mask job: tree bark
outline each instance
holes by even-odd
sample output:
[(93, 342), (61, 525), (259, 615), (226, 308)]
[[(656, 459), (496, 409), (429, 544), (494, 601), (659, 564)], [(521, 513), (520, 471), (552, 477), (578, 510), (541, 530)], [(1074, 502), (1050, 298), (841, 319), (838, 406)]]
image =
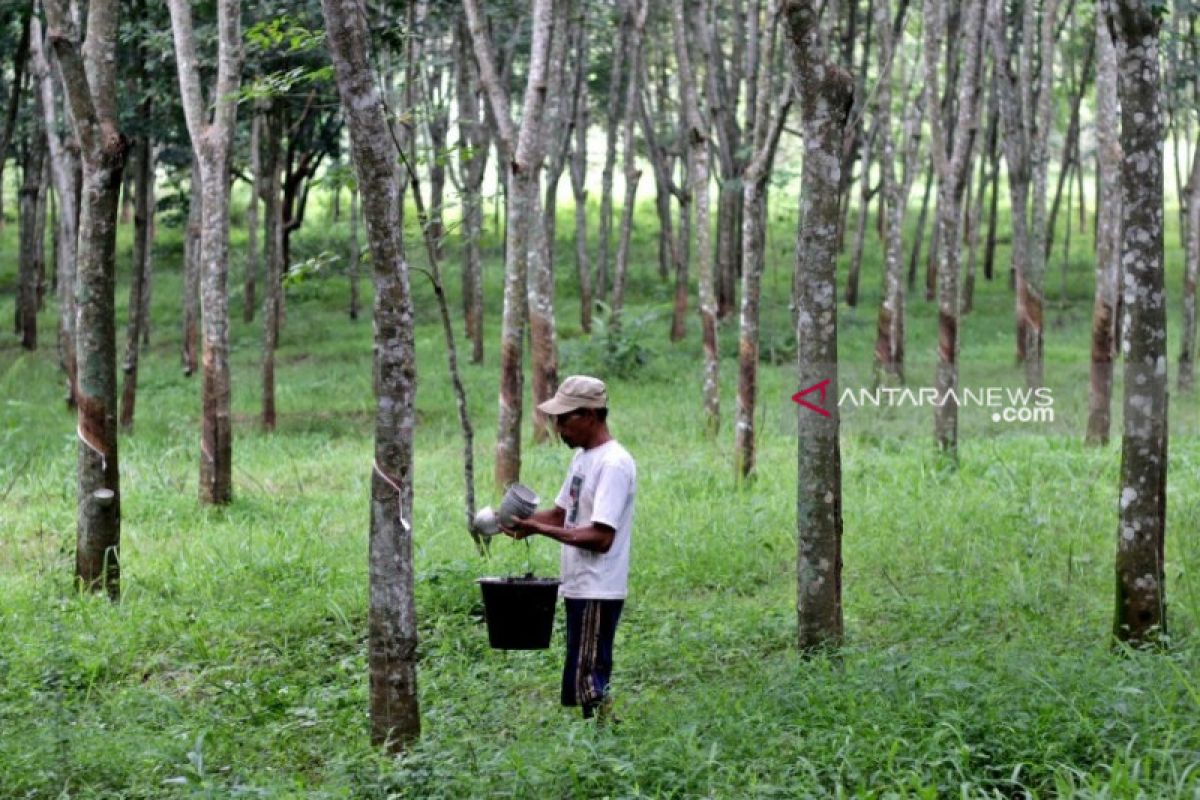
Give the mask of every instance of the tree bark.
[(620, 18), (617, 37), (613, 45), (608, 86), (608, 103), (606, 119), (606, 138), (605, 159), (602, 174), (599, 228), (598, 232), (599, 244), (594, 289), (596, 297), (604, 301), (608, 299), (610, 246), (611, 241), (613, 176), (617, 154), (617, 139), (619, 134), (621, 89), (624, 84), (623, 76), (628, 75), (632, 82), (634, 73), (625, 67), (627, 42), (630, 28), (633, 22), (633, 0), (616, 0), (615, 9)]
[(21, 35), (12, 57), (13, 75), (3, 130), (0, 133), (0, 232), (4, 231), (5, 219), (3, 197), (4, 173), (8, 150), (15, 129), (25, 84), (24, 75), (31, 45), (31, 37), (32, 14), (34, 3), (26, 3), (26, 10), (22, 13), (21, 24)]
[[(140, 342), (147, 309), (143, 299), (147, 278), (154, 203), (154, 149), (146, 133), (136, 138), (133, 148), (135, 191), (134, 243), (128, 312), (129, 316), (125, 356), (122, 368), (124, 376), (120, 423), (122, 431), (131, 432), (133, 428), (136, 400)], [(149, 119), (150, 101), (144, 101), (141, 110), (141, 119)]]
[(244, 288), (243, 321), (249, 323), (253, 321), (256, 302), (256, 285), (259, 266), (259, 211), (262, 173), (260, 147), (263, 111), (256, 108), (251, 125), (250, 158), (252, 178), (251, 195), (247, 210), (247, 248), (245, 265)]
[(1117, 337), (1121, 233), (1121, 165), (1123, 158), (1118, 128), (1120, 117), (1117, 53), (1107, 25), (1102, 15), (1097, 24), (1096, 127), (1097, 151), (1097, 206), (1095, 288), (1092, 320), (1089, 407), (1086, 442), (1093, 445), (1105, 445), (1109, 441), (1112, 386)]
[(416, 364), (411, 291), (400, 226), (394, 223), (400, 216), (400, 195), (394, 146), (368, 58), (369, 37), (357, 0), (323, 0), (324, 16), (343, 112), (346, 116), (375, 278), (375, 377), (376, 411), (374, 467), (372, 474), (369, 552), (369, 638), (371, 741), (396, 753), (419, 737), (420, 721), (416, 676), (418, 635), (413, 586), (412, 530), (413, 506), (413, 436), (415, 425)]
[(553, 422), (535, 406), (553, 397), (558, 385), (557, 336), (554, 309), (554, 278), (552, 268), (552, 246), (548, 236), (553, 229), (546, 216), (554, 211), (552, 207), (543, 206), (541, 180), (549, 138), (556, 133), (561, 121), (559, 98), (565, 82), (562, 77), (566, 56), (572, 3), (567, 0), (556, 0), (551, 7), (552, 26), (551, 45), (547, 54), (548, 64), (561, 66), (551, 74), (547, 65), (545, 84), (538, 90), (542, 95), (541, 116), (536, 129), (538, 158), (538, 165), (534, 170), (529, 191), (538, 194), (528, 201), (529, 227), (527, 296), (529, 305), (530, 338), (533, 439), (535, 443), (545, 443), (554, 435)]
[(1159, 16), (1152, 4), (1137, 0), (1105, 0), (1106, 21), (1120, 52), (1118, 91), (1121, 107), (1122, 176), (1122, 217), (1121, 260), (1124, 271), (1124, 301), (1129, 314), (1129, 343), (1124, 366), (1124, 428), (1122, 444), (1120, 507), (1117, 543), (1114, 637), (1139, 646), (1159, 641), (1167, 634), (1164, 560), (1168, 431), (1167, 422), (1166, 314), (1163, 275), (1163, 127), (1160, 114)]
[(881, 151), (880, 164), (883, 204), (886, 221), (884, 232), (884, 289), (878, 317), (874, 362), (877, 382), (904, 382), (905, 328), (905, 282), (903, 258), (903, 226), (909, 193), (916, 175), (924, 104), (920, 102), (907, 103), (904, 124), (905, 151), (901, 179), (897, 180), (895, 169), (895, 147), (891, 129), (892, 77), (893, 62), (897, 51), (891, 24), (888, 0), (875, 0), (877, 18), (874, 26), (879, 35), (880, 71), (877, 110)]
[(78, 245), (78, 218), (75, 211), (79, 206), (80, 183), (77, 174), (81, 167), (78, 141), (69, 130), (65, 139), (60, 133), (60, 118), (54, 87), (55, 82), (43, 43), (41, 23), (35, 18), (31, 23), (31, 69), (40, 97), (39, 107), (43, 116), (42, 122), (47, 135), (50, 169), (55, 192), (58, 197), (58, 212), (55, 216), (55, 275), (59, 309), (57, 339), (60, 363), (65, 377), (67, 406), (74, 408), (76, 391), (75, 305), (76, 258)]
[(105, 591), (114, 601), (120, 594), (120, 490), (118, 452), (115, 324), (115, 253), (119, 195), (128, 142), (119, 129), (116, 89), (116, 53), (119, 3), (114, 0), (91, 0), (87, 10), (87, 36), (81, 48), (77, 45), (73, 23), (62, 0), (44, 0), (50, 40), (58, 60), (83, 163), (82, 200), (75, 295), (77, 299), (76, 356), (79, 369), (77, 390), (78, 480), (76, 578), (86, 589)]
[(16, 314), (17, 326), (23, 348), (31, 351), (37, 349), (38, 275), (38, 236), (43, 232), (38, 226), (38, 215), (40, 203), (43, 168), (47, 145), (41, 121), (40, 102), (35, 94), (35, 110), (39, 112), (31, 115), (28, 120), (26, 153), (22, 185), (19, 191), (19, 269)]
[(574, 92), (573, 122), (574, 144), (572, 148), (570, 163), (571, 183), (574, 200), (575, 232), (575, 262), (580, 294), (580, 321), (582, 332), (591, 333), (592, 303), (592, 285), (587, 243), (587, 141), (590, 124), (589, 102), (587, 88), (589, 40), (586, 18), (580, 29), (576, 53), (577, 70)]
[(702, 344), (704, 352), (704, 367), (702, 387), (706, 432), (714, 437), (720, 428), (718, 371), (719, 363), (716, 332), (717, 312), (711, 247), (710, 242), (708, 125), (701, 113), (688, 48), (688, 34), (685, 18), (684, 0), (672, 0), (672, 25), (682, 103), (687, 122), (686, 139), (689, 151), (690, 180), (689, 193), (695, 205), (695, 228)]
[(275, 352), (278, 346), (279, 318), (281, 309), (282, 279), (284, 268), (284, 247), (281, 162), (284, 121), (281, 109), (273, 108), (263, 115), (262, 130), (263, 139), (260, 189), (264, 206), (264, 240), (265, 290), (263, 294), (263, 347), (261, 373), (261, 390), (262, 398), (261, 421), (265, 431), (274, 431), (276, 424), (275, 381)]
[(1178, 373), (1178, 387), (1181, 392), (1190, 392), (1194, 387), (1194, 373), (1196, 330), (1196, 298), (1197, 276), (1200, 271), (1200, 145), (1198, 145), (1192, 158), (1191, 174), (1188, 184), (1188, 223), (1186, 227), (1185, 264), (1182, 299), (1183, 309), (1183, 331)]
[(805, 389), (820, 386), (823, 414), (801, 405), (798, 410), (797, 536), (798, 540), (797, 577), (798, 645), (805, 652), (840, 646), (843, 636), (842, 585), (842, 493), (838, 399), (836, 265), (842, 160), (840, 156), (853, 99), (853, 80), (826, 55), (821, 40), (816, 7), (812, 0), (787, 0), (785, 9), (792, 46), (793, 72), (800, 97), (805, 138), (801, 216), (803, 223), (796, 269), (799, 286), (797, 340), (798, 384)]
[(349, 223), (350, 236), (349, 247), (349, 273), (350, 295), (349, 316), (351, 320), (357, 320), (359, 316), (360, 305), (359, 290), (360, 257), (361, 249), (359, 238), (359, 195), (357, 187), (352, 187), (350, 192)]
[(169, 0), (181, 92), (188, 131), (197, 158), (202, 186), (201, 268), (203, 349), (202, 428), (200, 467), (200, 501), (207, 504), (226, 504), (232, 501), (232, 437), (228, 301), (227, 293), (229, 237), (229, 175), (232, 144), (236, 126), (237, 93), (242, 63), (240, 22), (241, 12), (240, 0), (219, 0), (217, 6), (218, 60), (214, 99), (215, 108), (211, 121), (203, 103), (189, 0)]
[[(963, 8), (965, 38), (961, 63), (958, 68), (957, 113), (951, 142), (947, 144), (940, 114), (931, 115), (931, 148), (938, 179), (938, 211), (936, 228), (939, 240), (939, 264), (937, 274), (938, 314), (938, 357), (935, 385), (940, 403), (934, 410), (935, 439), (943, 452), (957, 460), (958, 420), (958, 370), (960, 302), (959, 289), (962, 201), (970, 177), (971, 155), (978, 125), (980, 90), (978, 76), (982, 59), (981, 46), (985, 21), (984, 0), (973, 0)], [(941, 53), (945, 8), (941, 0), (925, 0), (925, 23), (926, 84), (931, 99), (930, 108), (939, 98), (937, 60)], [(949, 84), (947, 96), (956, 88)]]
[(199, 172), (198, 160), (194, 155), (192, 163), (189, 196), (189, 208), (186, 231), (182, 304), (182, 346), (181, 357), (184, 375), (189, 377), (196, 372), (200, 309), (200, 244), (203, 210), (202, 183)]
[(482, 261), (480, 243), (483, 225), (483, 208), (482, 189), (488, 161), (490, 138), (480, 109), (478, 72), (471, 49), (470, 37), (465, 21), (460, 20), (458, 30), (460, 61), (457, 77), (458, 122), (460, 133), (459, 157), (463, 183), (462, 209), (463, 253), (463, 271), (462, 290), (466, 335), (472, 344), (471, 364), (482, 364), (484, 354)]
[(636, 162), (636, 138), (635, 127), (637, 123), (640, 91), (639, 78), (642, 74), (643, 56), (643, 35), (649, 6), (647, 0), (630, 0), (633, 22), (628, 30), (627, 55), (629, 76), (626, 83), (625, 104), (623, 115), (624, 127), (624, 144), (623, 155), (625, 188), (611, 298), (610, 330), (614, 336), (620, 334), (629, 259), (630, 245), (636, 202), (637, 189), (642, 173)]
[[(760, 331), (761, 281), (765, 258), (767, 207), (767, 185), (775, 152), (790, 105), (791, 86), (786, 87), (784, 99), (772, 109), (775, 34), (779, 18), (779, 0), (769, 0), (760, 41), (750, 43), (757, 50), (758, 80), (752, 95), (758, 107), (754, 113), (751, 134), (752, 155), (742, 177), (743, 198), (742, 255), (742, 296), (740, 317), (739, 376), (735, 416), (735, 473), (739, 481), (748, 478), (755, 472), (756, 456), (754, 416), (757, 398), (757, 377)], [(759, 27), (756, 18), (750, 28), (757, 31)], [(756, 7), (751, 14), (758, 15)]]
[[(505, 286), (501, 352), (501, 372), (495, 472), (496, 485), (501, 489), (520, 479), (520, 426), (523, 402), (522, 344), (529, 301), (527, 292), (530, 252), (536, 252), (538, 230), (544, 231), (540, 205), (539, 179), (544, 152), (541, 121), (547, 87), (548, 57), (552, 34), (552, 0), (533, 0), (533, 34), (520, 129), (514, 127), (507, 90), (501, 82), (492, 45), (479, 0), (463, 0), (480, 75), (480, 83), (489, 99), (500, 152), (508, 165), (507, 178), (508, 199)], [(549, 335), (553, 337), (553, 307), (540, 306), (535, 311), (540, 327), (550, 322)], [(534, 364), (537, 369), (539, 344), (546, 344), (546, 330), (533, 331)]]

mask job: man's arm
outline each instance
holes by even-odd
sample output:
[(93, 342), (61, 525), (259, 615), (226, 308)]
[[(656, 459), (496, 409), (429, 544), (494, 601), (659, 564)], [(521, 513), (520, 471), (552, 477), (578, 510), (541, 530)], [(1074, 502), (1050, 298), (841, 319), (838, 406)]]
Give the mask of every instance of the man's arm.
[(546, 509), (537, 511), (529, 517), (524, 520), (525, 522), (534, 521), (558, 527), (564, 526), (566, 515), (566, 510), (556, 505)]
[[(615, 529), (604, 523), (594, 523), (586, 527), (568, 528), (562, 527), (561, 522), (565, 517), (565, 511), (557, 508), (537, 513), (521, 520), (515, 520), (511, 526), (502, 526), (503, 530), (515, 539), (522, 539), (530, 535), (537, 533), (565, 544), (593, 552), (602, 553), (608, 552), (615, 538)], [(558, 523), (550, 519), (557, 510)]]

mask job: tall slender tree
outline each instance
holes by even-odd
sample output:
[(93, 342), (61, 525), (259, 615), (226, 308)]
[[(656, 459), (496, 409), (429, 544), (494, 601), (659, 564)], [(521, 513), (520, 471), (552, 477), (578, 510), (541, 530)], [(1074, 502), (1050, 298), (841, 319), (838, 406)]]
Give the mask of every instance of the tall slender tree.
[(1108, 444), (1110, 433), (1110, 415), (1118, 320), (1121, 225), (1121, 172), (1122, 154), (1119, 130), (1118, 66), (1116, 48), (1102, 13), (1097, 20), (1096, 130), (1097, 148), (1097, 204), (1095, 285), (1091, 332), (1091, 356), (1088, 423), (1085, 441), (1095, 445)]
[(202, 99), (197, 46), (189, 0), (169, 0), (181, 94), (188, 131), (197, 158), (202, 185), (201, 277), (203, 346), (202, 429), (200, 463), (200, 498), (202, 503), (223, 504), (232, 501), (232, 432), (229, 354), (229, 323), (227, 290), (229, 237), (230, 159), (236, 124), (237, 96), (242, 64), (240, 0), (219, 0), (217, 7), (218, 48), (216, 82), (213, 88), (213, 112), (210, 118)]
[(104, 590), (115, 600), (120, 593), (120, 485), (118, 456), (115, 303), (115, 252), (119, 196), (128, 143), (119, 126), (116, 84), (119, 1), (115, 0), (91, 0), (87, 7), (86, 35), (81, 48), (77, 42), (72, 16), (63, 0), (44, 0), (49, 38), (59, 63), (74, 129), (81, 148), (83, 170), (82, 197), (75, 292), (77, 300), (76, 357), (79, 368), (77, 389), (78, 478), (76, 576), (87, 589)]
[(1121, 262), (1124, 272), (1124, 301), (1129, 317), (1128, 347), (1125, 358), (1122, 450), (1117, 538), (1114, 637), (1136, 644), (1148, 644), (1166, 635), (1165, 564), (1166, 483), (1168, 463), (1166, 318), (1163, 273), (1163, 138), (1159, 52), (1161, 20), (1159, 5), (1148, 0), (1104, 0), (1105, 19), (1120, 55), (1118, 92), (1121, 106), (1122, 202)]
[(820, 387), (821, 397), (830, 399), (823, 414), (802, 405), (798, 409), (797, 535), (798, 539), (797, 582), (798, 643), (803, 652), (839, 646), (843, 636), (842, 590), (842, 497), (839, 417), (838, 406), (836, 267), (842, 160), (840, 156), (853, 99), (854, 84), (850, 75), (826, 54), (816, 4), (811, 0), (787, 0), (784, 6), (804, 129), (803, 193), (800, 213), (802, 221), (796, 266), (798, 291), (797, 362), (799, 385), (809, 389)]
[(710, 180), (708, 123), (701, 110), (688, 42), (689, 38), (685, 0), (672, 0), (672, 26), (681, 98), (686, 125), (685, 137), (688, 149), (689, 183), (688, 191), (695, 207), (695, 225), (699, 302), (704, 360), (702, 390), (706, 429), (709, 435), (715, 435), (720, 427), (717, 332), (717, 309), (710, 234), (709, 184)]
[[(958, 433), (957, 404), (960, 303), (959, 287), (962, 202), (970, 174), (971, 155), (978, 125), (980, 88), (978, 79), (985, 14), (985, 0), (971, 0), (961, 9), (964, 16), (962, 59), (957, 69), (957, 87), (948, 78), (947, 97), (957, 89), (957, 112), (952, 137), (943, 127), (940, 114), (930, 114), (931, 150), (938, 180), (937, 230), (939, 263), (937, 274), (938, 309), (938, 358), (935, 381), (940, 403), (934, 410), (936, 440), (942, 450), (956, 458)], [(931, 101), (926, 104), (932, 108), (942, 99), (939, 93), (938, 62), (945, 33), (944, 23), (946, 6), (942, 0), (925, 0), (925, 27), (926, 85)]]
[(65, 376), (67, 405), (74, 408), (76, 387), (75, 304), (76, 257), (78, 245), (78, 219), (74, 210), (79, 207), (80, 182), (77, 175), (81, 168), (79, 143), (72, 131), (60, 134), (61, 117), (54, 87), (55, 81), (44, 45), (40, 21), (34, 17), (31, 24), (31, 51), (32, 73), (41, 97), (40, 108), (47, 137), (51, 178), (58, 201), (55, 229), (55, 243), (57, 291), (59, 306), (57, 338), (60, 362)]
[[(758, 41), (750, 44), (757, 49), (758, 84), (751, 95), (757, 104), (750, 144), (753, 150), (742, 177), (742, 293), (740, 322), (738, 387), (735, 415), (735, 458), (737, 478), (744, 479), (754, 473), (756, 457), (754, 416), (757, 400), (757, 378), (760, 330), (761, 280), (765, 262), (767, 210), (767, 186), (775, 153), (791, 103), (791, 84), (786, 82), (781, 97), (777, 100), (773, 76), (777, 73), (774, 66), (780, 8), (778, 0), (769, 0), (765, 13), (765, 24), (760, 26), (756, 20), (749, 26), (752, 31), (761, 30)], [(760, 9), (756, 8), (751, 11), (757, 15)]]
[(471, 363), (482, 364), (484, 352), (483, 323), (484, 315), (481, 240), (483, 228), (483, 188), (490, 147), (490, 140), (486, 117), (481, 115), (480, 90), (470, 37), (465, 20), (460, 18), (457, 29), (460, 63), (456, 75), (457, 121), (460, 133), (459, 156), (462, 185), (462, 225), (463, 251), (462, 292), (466, 335), (472, 344)]
[(29, 114), (23, 170), (24, 174), (19, 193), (19, 248), (18, 287), (16, 309), (16, 328), (21, 337), (21, 346), (27, 350), (35, 350), (37, 345), (38, 279), (38, 237), (44, 233), (37, 225), (42, 195), (43, 167), (47, 148), (38, 94), (33, 93), (34, 113)]
[(346, 117), (374, 272), (375, 290), (375, 456), (371, 485), (369, 620), (370, 715), (372, 741), (397, 752), (420, 736), (420, 719), (416, 680), (417, 644), (418, 640), (413, 585), (412, 537), (413, 501), (413, 435), (415, 424), (416, 367), (412, 298), (399, 218), (401, 191), (395, 152), (376, 78), (369, 63), (369, 36), (358, 0), (323, 0), (330, 52), (336, 73), (342, 110)]
[[(539, 177), (545, 149), (541, 123), (546, 94), (549, 56), (553, 26), (553, 0), (533, 0), (533, 33), (520, 128), (514, 125), (507, 88), (501, 80), (493, 47), (479, 0), (463, 0), (481, 83), (490, 106), (498, 147), (507, 166), (507, 233), (499, 408), (495, 473), (496, 485), (502, 488), (520, 479), (520, 427), (523, 405), (522, 349), (528, 306), (527, 288), (530, 254), (536, 251), (534, 236), (542, 229)], [(553, 309), (544, 307), (533, 310), (543, 321), (552, 321)]]

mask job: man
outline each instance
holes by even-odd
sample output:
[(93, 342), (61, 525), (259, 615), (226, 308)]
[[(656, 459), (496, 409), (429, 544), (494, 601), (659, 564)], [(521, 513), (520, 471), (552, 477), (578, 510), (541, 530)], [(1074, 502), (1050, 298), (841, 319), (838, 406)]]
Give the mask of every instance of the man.
[(553, 509), (538, 511), (504, 529), (517, 540), (536, 533), (562, 542), (560, 596), (565, 599), (567, 639), (561, 698), (563, 706), (581, 706), (584, 719), (609, 714), (608, 690), (615, 632), (627, 592), (631, 531), (636, 491), (636, 464), (628, 452), (611, 435), (607, 426), (607, 396), (604, 382), (589, 376), (566, 377), (553, 398), (539, 405), (538, 409), (554, 418), (558, 434), (566, 445), (577, 449)]

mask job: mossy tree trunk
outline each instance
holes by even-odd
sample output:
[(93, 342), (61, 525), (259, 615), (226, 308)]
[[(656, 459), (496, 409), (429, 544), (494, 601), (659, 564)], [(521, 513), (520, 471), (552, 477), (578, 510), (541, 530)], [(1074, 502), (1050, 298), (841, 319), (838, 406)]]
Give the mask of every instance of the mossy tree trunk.
[(1129, 345), (1125, 359), (1122, 451), (1116, 565), (1116, 602), (1113, 633), (1117, 639), (1141, 645), (1161, 639), (1167, 632), (1164, 555), (1168, 432), (1167, 425), (1167, 371), (1163, 244), (1163, 130), (1160, 102), (1159, 32), (1161, 23), (1156, 4), (1144, 0), (1105, 0), (1103, 10), (1119, 54), (1118, 87), (1121, 115), (1122, 172), (1121, 261), (1124, 272), (1124, 302), (1129, 318)]
[(115, 260), (119, 197), (128, 144), (119, 127), (116, 81), (119, 1), (115, 0), (91, 0), (87, 10), (87, 36), (81, 47), (77, 44), (75, 27), (64, 0), (45, 0), (49, 39), (58, 60), (74, 129), (80, 145), (83, 169), (75, 293), (77, 300), (76, 357), (79, 370), (77, 390), (78, 478), (76, 577), (85, 588), (105, 591), (115, 600), (120, 594), (120, 490), (118, 450), (115, 307)]
[(323, 0), (325, 23), (343, 111), (346, 118), (374, 273), (375, 293), (375, 380), (376, 408), (374, 465), (372, 475), (369, 550), (369, 630), (370, 712), (372, 741), (396, 753), (415, 740), (421, 731), (416, 679), (418, 638), (413, 587), (412, 537), (413, 499), (413, 437), (415, 426), (416, 365), (412, 298), (399, 218), (401, 195), (395, 150), (369, 58), (370, 37), (356, 0)]
[(811, 0), (786, 0), (785, 9), (787, 32), (792, 44), (793, 73), (800, 97), (804, 135), (804, 157), (800, 239), (797, 250), (797, 373), (800, 387), (822, 386), (825, 414), (798, 406), (797, 542), (797, 585), (798, 645), (804, 653), (839, 646), (843, 637), (842, 583), (842, 497), (839, 417), (838, 408), (836, 260), (839, 246), (841, 152), (853, 99), (854, 84), (850, 75), (827, 55), (820, 30), (816, 3)]

